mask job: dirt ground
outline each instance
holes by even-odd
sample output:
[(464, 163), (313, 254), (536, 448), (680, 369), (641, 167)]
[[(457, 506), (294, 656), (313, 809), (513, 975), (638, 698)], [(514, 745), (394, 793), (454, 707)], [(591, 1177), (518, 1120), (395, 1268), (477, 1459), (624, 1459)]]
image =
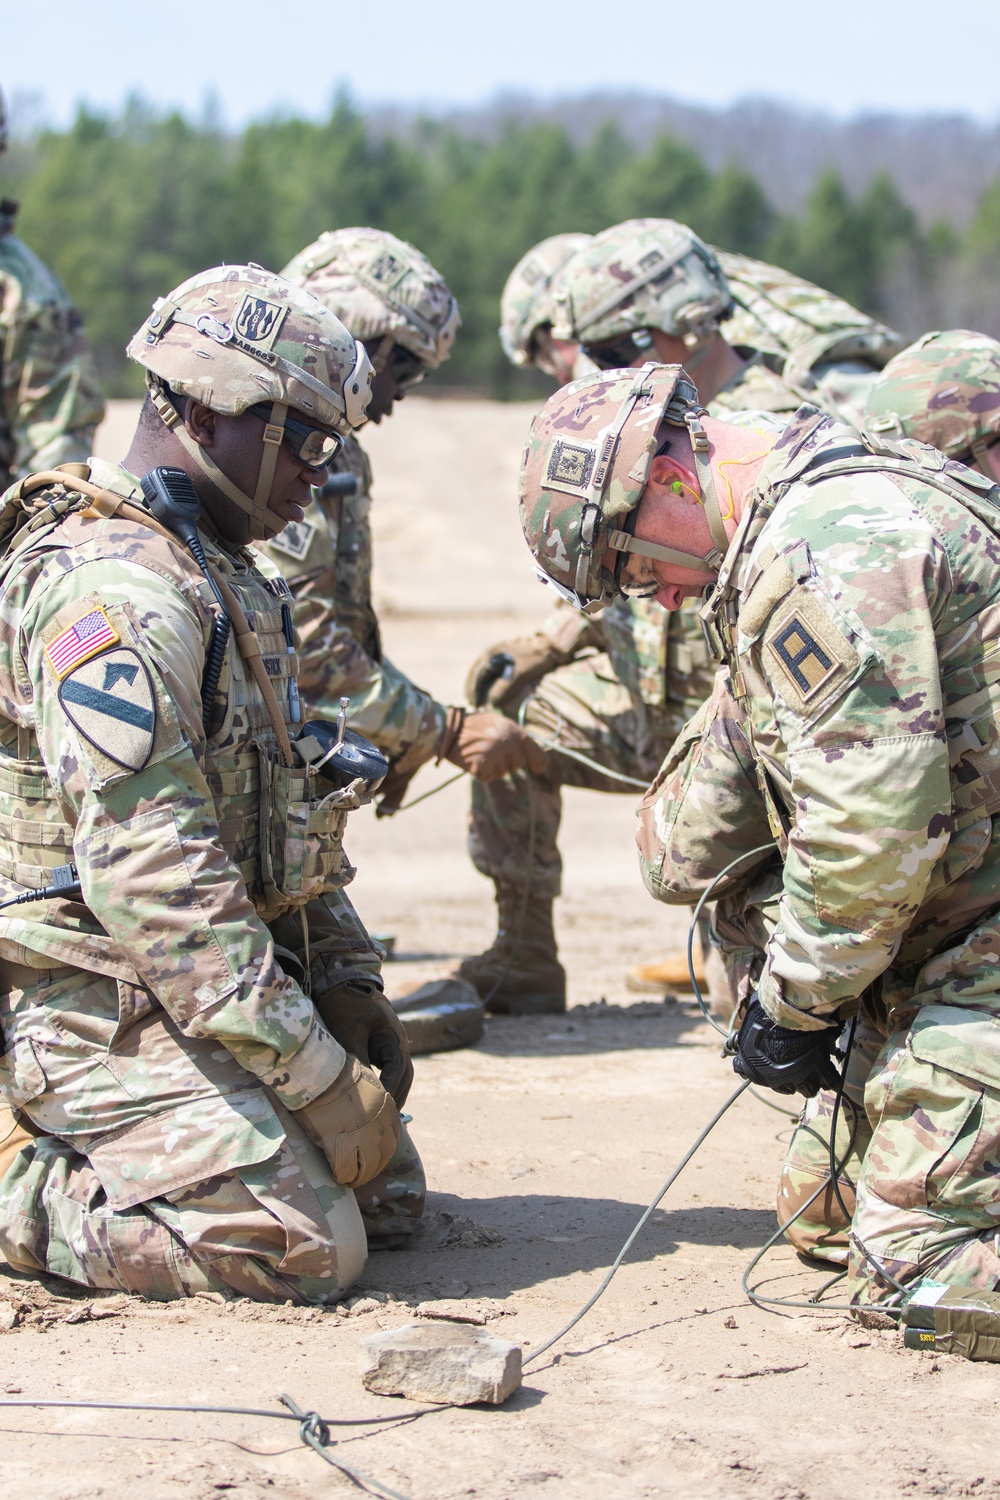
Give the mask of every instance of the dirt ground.
[[(365, 1392), (356, 1373), (362, 1335), (407, 1321), (412, 1307), (431, 1298), (459, 1299), (529, 1354), (584, 1301), (669, 1169), (734, 1086), (729, 1065), (689, 1003), (635, 998), (624, 989), (625, 966), (681, 939), (686, 917), (653, 904), (638, 882), (632, 850), (632, 798), (569, 792), (564, 820), (565, 890), (557, 915), (572, 1004), (565, 1018), (493, 1021), (477, 1049), (419, 1059), (410, 1106), (431, 1189), (426, 1233), (415, 1250), (372, 1255), (358, 1291), (380, 1295), (353, 1314), (204, 1300), (164, 1307), (0, 1277), (18, 1325), (1, 1335), (0, 1396), (275, 1406), (277, 1393), (355, 1425), (337, 1431), (339, 1456), (413, 1500), (663, 1496), (775, 1500), (1000, 1495), (1000, 1454), (989, 1434), (1000, 1396), (1000, 1371), (903, 1350), (896, 1332), (863, 1331), (839, 1314), (759, 1312), (740, 1292), (741, 1271), (772, 1229), (774, 1188), (790, 1121), (747, 1094), (726, 1116), (655, 1215), (601, 1303), (556, 1351), (527, 1368), (523, 1389), (503, 1408), (430, 1409)], [(411, 400), (369, 443), (378, 477), (376, 523), (378, 591), (389, 654), (442, 697), (459, 695), (467, 661), (487, 643), (540, 617), (547, 601), (529, 572), (511, 500), (527, 408)], [(329, 1497), (357, 1492), (297, 1441), (294, 1427), (256, 1418), (0, 1409), (4, 1490), (26, 1497)], [(464, 856), (465, 787), (461, 782), (389, 823), (359, 813), (349, 836), (357, 905), (372, 930), (395, 935), (400, 960), (386, 969), (391, 988), (402, 990), (483, 946), (492, 935), (490, 890)], [(808, 1295), (825, 1277), (776, 1249), (754, 1276), (776, 1295)], [(101, 449), (113, 456), (132, 409), (116, 408)], [(444, 773), (426, 770), (414, 790), (433, 787)]]

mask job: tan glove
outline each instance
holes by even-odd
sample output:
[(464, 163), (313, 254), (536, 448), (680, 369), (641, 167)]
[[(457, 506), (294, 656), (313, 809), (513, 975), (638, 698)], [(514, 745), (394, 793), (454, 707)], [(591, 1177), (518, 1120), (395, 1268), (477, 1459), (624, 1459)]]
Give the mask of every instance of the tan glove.
[(397, 1108), (374, 1073), (349, 1055), (344, 1068), (326, 1092), (293, 1114), (307, 1134), (324, 1151), (336, 1182), (341, 1186), (357, 1188), (372, 1180), (387, 1166), (395, 1151), (400, 1137), (400, 1123)]
[(438, 759), (447, 759), (484, 782), (488, 782), (525, 767), (535, 774), (543, 774), (547, 764), (547, 753), (517, 724), (501, 715), (485, 711), (468, 712), (455, 706), (448, 709), (448, 717), (438, 748)]
[(566, 663), (572, 658), (543, 633), (538, 632), (530, 636), (518, 637), (496, 643), (475, 660), (468, 673), (465, 690), (468, 702), (475, 708), (486, 706), (506, 710), (514, 708), (536, 682), (553, 669)]

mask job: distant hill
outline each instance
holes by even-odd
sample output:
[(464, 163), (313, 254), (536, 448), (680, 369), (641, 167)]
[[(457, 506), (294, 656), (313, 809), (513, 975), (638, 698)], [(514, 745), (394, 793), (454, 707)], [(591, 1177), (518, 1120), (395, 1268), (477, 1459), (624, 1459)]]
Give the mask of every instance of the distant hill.
[[(877, 173), (886, 170), (925, 224), (941, 216), (960, 229), (970, 222), (984, 188), (1000, 174), (1000, 126), (983, 126), (966, 117), (867, 115), (844, 121), (763, 100), (748, 100), (724, 109), (703, 108), (648, 94), (589, 94), (546, 103), (530, 98), (502, 97), (480, 108), (442, 112), (434, 117), (468, 135), (492, 138), (511, 120), (560, 122), (577, 144), (587, 140), (602, 122), (614, 119), (627, 139), (644, 149), (657, 134), (667, 130), (693, 146), (712, 170), (734, 159), (757, 178), (779, 211), (798, 212), (822, 168), (834, 165), (852, 195), (862, 192)], [(407, 134), (418, 118), (412, 110), (374, 109), (364, 111), (372, 127), (391, 134)]]

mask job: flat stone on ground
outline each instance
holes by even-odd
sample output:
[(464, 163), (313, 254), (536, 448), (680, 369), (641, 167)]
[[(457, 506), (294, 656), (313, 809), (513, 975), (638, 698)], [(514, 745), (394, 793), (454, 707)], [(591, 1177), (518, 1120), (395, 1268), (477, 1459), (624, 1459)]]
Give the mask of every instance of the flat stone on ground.
[(518, 1345), (492, 1336), (482, 1329), (463, 1324), (413, 1323), (365, 1337), (360, 1369), (364, 1386), (378, 1395), (402, 1395), (412, 1400), (461, 1405), (480, 1403), (500, 1405), (521, 1385), (521, 1351)]

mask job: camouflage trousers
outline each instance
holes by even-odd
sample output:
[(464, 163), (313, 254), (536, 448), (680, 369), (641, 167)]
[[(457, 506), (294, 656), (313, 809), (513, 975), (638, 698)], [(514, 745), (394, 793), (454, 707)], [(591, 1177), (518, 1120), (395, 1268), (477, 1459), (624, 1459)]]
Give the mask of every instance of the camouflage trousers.
[(920, 1009), (910, 1026), (888, 1037), (866, 1086), (865, 1103), (873, 1131), (859, 1181), (849, 1268), (851, 1299), (864, 1303), (884, 1301), (893, 1291), (877, 1270), (883, 1266), (904, 1285), (925, 1275), (955, 1286), (990, 1289), (1000, 1288), (1000, 1015), (933, 1004)]
[(614, 772), (644, 786), (653, 779), (676, 734), (676, 724), (652, 708), (638, 707), (611, 667), (608, 657), (602, 653), (554, 670), (542, 679), (522, 708), (523, 723), (544, 746), (560, 746), (582, 753), (606, 770), (588, 767), (567, 755), (551, 754), (549, 769), (541, 777), (524, 770), (485, 785), (473, 780), (469, 848), (475, 868), (495, 882), (531, 889), (537, 894), (554, 899), (560, 892), (562, 864), (557, 842), (561, 815), (561, 789), (563, 784), (636, 797), (639, 787), (615, 778)]
[(183, 1036), (145, 990), (77, 969), (31, 971), (4, 964), (5, 988), (0, 1004), (8, 1051), (3, 1061), (3, 1095), (39, 1134), (17, 1154), (0, 1185), (0, 1253), (20, 1270), (44, 1270), (86, 1286), (118, 1288), (162, 1300), (225, 1288), (259, 1300), (334, 1300), (361, 1272), (367, 1253), (366, 1237), (392, 1240), (409, 1231), (422, 1211), (426, 1190), (420, 1161), (406, 1132), (388, 1169), (356, 1194), (335, 1184), (326, 1159), (279, 1101), (216, 1043)]

